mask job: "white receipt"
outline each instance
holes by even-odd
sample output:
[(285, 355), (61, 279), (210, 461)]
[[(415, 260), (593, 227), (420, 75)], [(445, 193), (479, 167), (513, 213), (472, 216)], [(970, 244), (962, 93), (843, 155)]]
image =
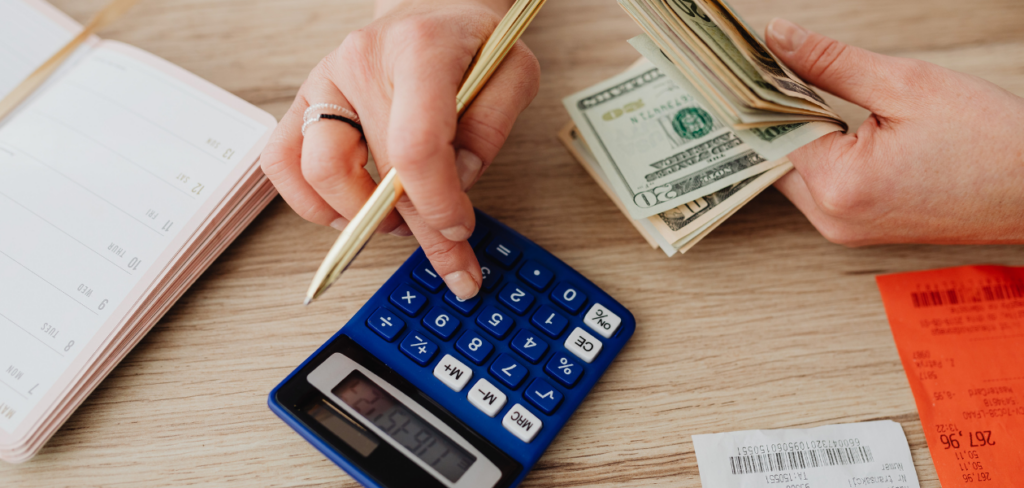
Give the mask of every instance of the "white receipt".
[(905, 435), (900, 424), (892, 421), (874, 421), (859, 423), (830, 425), (806, 429), (754, 430), (692, 436), (703, 488), (919, 488), (919, 482)]

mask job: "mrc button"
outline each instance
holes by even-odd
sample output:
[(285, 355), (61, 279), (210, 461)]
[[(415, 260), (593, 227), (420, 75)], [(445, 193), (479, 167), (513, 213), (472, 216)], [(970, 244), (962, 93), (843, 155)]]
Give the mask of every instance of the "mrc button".
[(586, 314), (584, 318), (584, 323), (603, 337), (610, 338), (615, 332), (621, 324), (621, 318), (599, 303), (595, 303)]
[(532, 441), (542, 427), (542, 423), (540, 419), (527, 410), (523, 405), (516, 403), (504, 417), (501, 424), (510, 432), (524, 442), (528, 443)]
[(577, 326), (569, 335), (564, 343), (565, 348), (587, 363), (591, 363), (596, 356), (600, 351), (603, 345), (599, 340), (581, 328)]

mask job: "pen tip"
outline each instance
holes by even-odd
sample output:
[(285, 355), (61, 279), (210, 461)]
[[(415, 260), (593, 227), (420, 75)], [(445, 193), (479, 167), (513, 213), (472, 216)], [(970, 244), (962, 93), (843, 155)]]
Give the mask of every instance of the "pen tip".
[(304, 301), (304, 306), (308, 306), (312, 301), (312, 297), (306, 297)]

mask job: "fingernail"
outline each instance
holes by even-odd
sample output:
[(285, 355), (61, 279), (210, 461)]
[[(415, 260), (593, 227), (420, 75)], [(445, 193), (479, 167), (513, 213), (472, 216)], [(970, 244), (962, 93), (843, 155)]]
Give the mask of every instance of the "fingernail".
[(450, 290), (458, 297), (463, 300), (473, 298), (479, 292), (479, 285), (473, 279), (469, 273), (465, 271), (455, 271), (445, 276), (444, 279)]
[(339, 217), (332, 221), (329, 225), (333, 228), (339, 231), (343, 231), (345, 229), (349, 222), (348, 220), (342, 217)]
[(790, 53), (798, 51), (806, 39), (809, 32), (797, 24), (781, 18), (775, 18), (770, 23), (768, 29), (768, 35), (774, 39), (778, 47), (783, 50)]
[(472, 152), (466, 149), (460, 149), (457, 154), (456, 159), (456, 166), (463, 189), (465, 190), (479, 177), (482, 166), (482, 160)]
[(465, 225), (456, 225), (440, 231), (444, 237), (451, 241), (458, 242), (467, 240), (471, 235), (471, 231)]
[(412, 235), (411, 231), (407, 224), (403, 223), (391, 232), (391, 234), (396, 236), (403, 237), (407, 237)]

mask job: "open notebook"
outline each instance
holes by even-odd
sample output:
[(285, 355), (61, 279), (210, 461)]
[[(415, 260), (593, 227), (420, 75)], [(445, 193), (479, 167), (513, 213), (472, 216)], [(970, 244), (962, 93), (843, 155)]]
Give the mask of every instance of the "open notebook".
[[(256, 162), (276, 122), (273, 117), (225, 91), (157, 57), (122, 43), (91, 39), (44, 86), (0, 124), (0, 459), (18, 463), (32, 457), (101, 381), (240, 232), (276, 194)], [(0, 98), (82, 29), (75, 21), (40, 0), (0, 0)]]

